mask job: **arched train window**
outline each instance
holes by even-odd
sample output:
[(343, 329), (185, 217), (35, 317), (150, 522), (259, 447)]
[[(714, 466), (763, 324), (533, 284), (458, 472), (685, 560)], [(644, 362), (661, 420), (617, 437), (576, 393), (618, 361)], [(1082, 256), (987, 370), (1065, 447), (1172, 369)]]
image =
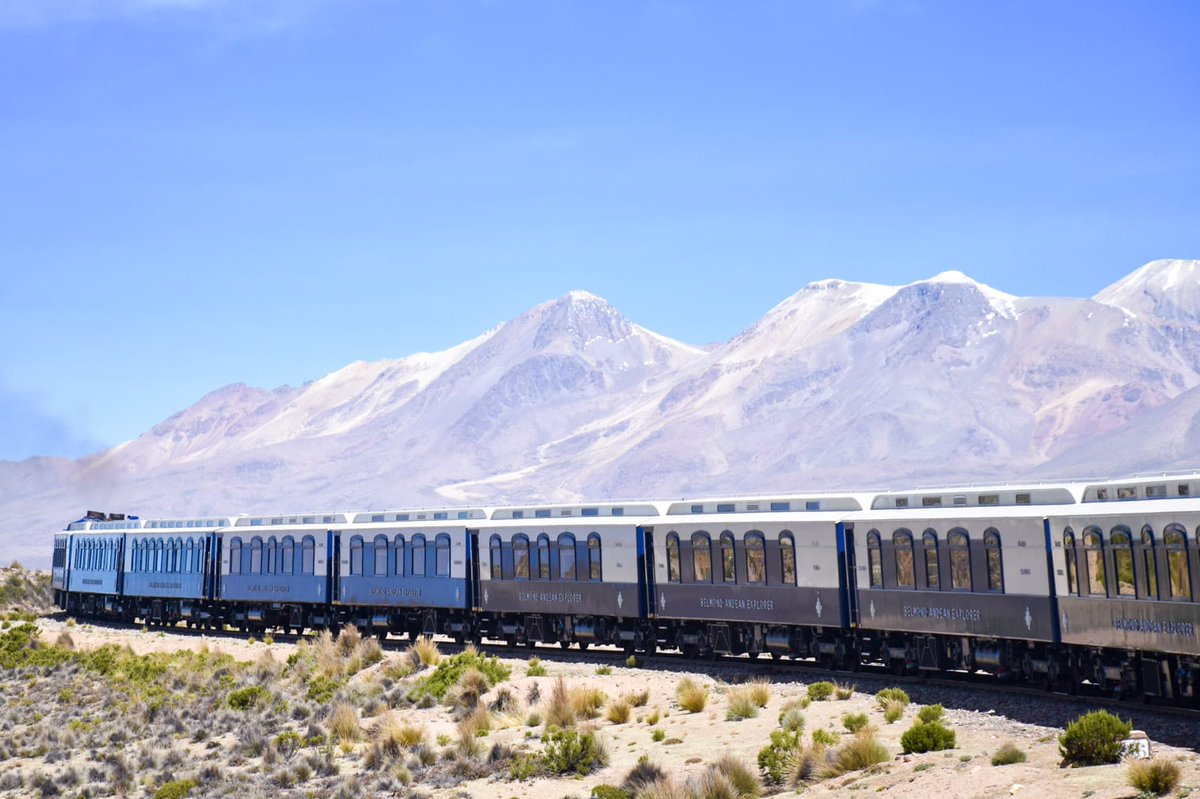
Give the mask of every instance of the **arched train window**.
[(877, 530), (872, 529), (867, 536), (868, 571), (869, 577), (869, 584), (871, 588), (882, 588), (883, 584), (882, 573), (881, 546), (881, 536)]
[(562, 533), (558, 537), (559, 572), (557, 577), (561, 580), (575, 580), (577, 576), (576, 571), (576, 544), (575, 537), (570, 533)]
[(794, 536), (787, 530), (781, 532), (779, 539), (782, 581), (784, 585), (795, 586), (797, 582), (796, 559)]
[(406, 574), (405, 561), (405, 538), (401, 535), (395, 535), (393, 542), (393, 549), (394, 569), (393, 574), (396, 576), (403, 576)]
[(912, 533), (908, 529), (902, 528), (895, 531), (892, 538), (893, 548), (895, 558), (896, 586), (903, 588), (915, 588), (915, 568)]
[(551, 572), (550, 541), (548, 535), (543, 533), (537, 538), (538, 568), (538, 578), (542, 580), (549, 580)]
[(928, 528), (923, 534), (922, 539), (924, 554), (924, 565), (926, 581), (926, 585), (929, 590), (940, 590), (940, 580), (938, 554), (938, 541), (936, 531)]
[(388, 540), (385, 535), (380, 534), (374, 537), (373, 542), (373, 571), (375, 576), (387, 576), (389, 560), (388, 553)]
[(1065, 567), (1069, 594), (1079, 594), (1078, 566), (1075, 536), (1071, 527), (1066, 527), (1063, 534), (1063, 545), (1065, 560)]
[(679, 539), (677, 534), (673, 532), (667, 535), (666, 542), (666, 553), (668, 577), (668, 582), (680, 582), (681, 577), (680, 566), (680, 554)]
[(721, 534), (720, 538), (722, 573), (722, 581), (727, 583), (736, 582), (734, 538), (731, 532), (726, 531)]
[(529, 579), (530, 575), (529, 562), (529, 542), (527, 536), (523, 534), (519, 534), (513, 537), (513, 576), (517, 579)]
[(1191, 599), (1191, 588), (1190, 571), (1188, 561), (1188, 546), (1186, 530), (1181, 525), (1173, 524), (1165, 528), (1163, 538), (1167, 561), (1167, 567), (1170, 585), (1170, 599)]
[(351, 538), (350, 545), (350, 575), (363, 575), (363, 555), (364, 543), (361, 536), (356, 535)]
[(947, 538), (950, 560), (951, 590), (960, 590), (971, 591), (972, 587), (969, 541), (969, 534), (963, 528), (955, 528), (948, 533)]
[(274, 574), (277, 570), (277, 540), (273, 535), (267, 541), (265, 553), (265, 563), (266, 567), (264, 571), (268, 574)]
[(1085, 563), (1088, 579), (1088, 593), (1092, 595), (1107, 595), (1105, 568), (1102, 536), (1099, 528), (1091, 526), (1084, 530), (1082, 539), (1085, 552)]
[(261, 537), (255, 536), (250, 543), (250, 563), (249, 574), (261, 574), (262, 570), (263, 552), (262, 553), (263, 543)]
[(750, 531), (744, 537), (747, 577), (747, 582), (753, 584), (764, 584), (766, 580), (765, 543), (762, 533), (755, 531)]
[(450, 576), (450, 554), (451, 542), (450, 537), (447, 533), (437, 534), (435, 541), (435, 574), (438, 576)]
[(1004, 586), (1001, 539), (998, 532), (995, 528), (987, 528), (984, 533), (984, 542), (988, 581), (988, 590), (994, 592), (1004, 592)]
[(708, 583), (712, 581), (712, 563), (711, 540), (709, 534), (703, 531), (696, 531), (691, 538), (694, 578), (696, 582), (703, 582)]
[(295, 570), (294, 566), (295, 554), (295, 544), (294, 539), (291, 535), (283, 537), (281, 545), (281, 564), (280, 572), (284, 574), (293, 574)]
[[(230, 539), (229, 548), (229, 574), (240, 574), (242, 569), (242, 543), (240, 537), (234, 537)], [(144, 540), (142, 543), (142, 556), (144, 561), (145, 545)]]
[(426, 573), (427, 562), (426, 561), (426, 537), (422, 534), (417, 534), (411, 537), (412, 562), (411, 575), (414, 576), (424, 577)]
[(1118, 596), (1137, 597), (1132, 548), (1132, 533), (1130, 529), (1122, 524), (1113, 528), (1110, 532), (1109, 543), (1113, 553), (1113, 562)]
[(502, 547), (501, 540), (499, 535), (492, 535), (489, 541), (489, 554), (491, 574), (491, 579), (498, 580), (502, 579), (503, 574), (502, 553)]
[(589, 579), (595, 581), (602, 581), (602, 561), (601, 540), (598, 533), (593, 532), (588, 535), (587, 540), (587, 546), (589, 562)]
[(306, 535), (302, 542), (302, 569), (304, 574), (309, 575), (314, 575), (315, 571), (315, 538), (310, 535)]
[(1157, 598), (1158, 594), (1157, 575), (1157, 564), (1155, 551), (1153, 529), (1147, 525), (1142, 528), (1140, 540), (1145, 571), (1145, 593), (1148, 598)]

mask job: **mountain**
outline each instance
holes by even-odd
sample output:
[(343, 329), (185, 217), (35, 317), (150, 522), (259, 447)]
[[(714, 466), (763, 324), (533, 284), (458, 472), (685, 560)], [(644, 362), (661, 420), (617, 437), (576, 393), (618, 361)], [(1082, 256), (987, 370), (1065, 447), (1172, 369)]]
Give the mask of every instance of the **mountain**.
[(0, 507), (12, 531), (0, 536), (6, 554), (37, 564), (47, 557), (46, 535), (90, 507), (153, 515), (288, 511), (656, 496), (1014, 479), (1035, 474), (1082, 475), (1187, 467), (1200, 420), (1200, 261), (1153, 261), (1090, 299), (1014, 297), (951, 271), (901, 287), (823, 279), (799, 290), (729, 341), (705, 350), (674, 341), (632, 323), (600, 297), (576, 291), (536, 307), (447, 351), (348, 366), (302, 386), (268, 390), (240, 385), (220, 388), (128, 443), (80, 461), (45, 459), (0, 464)]

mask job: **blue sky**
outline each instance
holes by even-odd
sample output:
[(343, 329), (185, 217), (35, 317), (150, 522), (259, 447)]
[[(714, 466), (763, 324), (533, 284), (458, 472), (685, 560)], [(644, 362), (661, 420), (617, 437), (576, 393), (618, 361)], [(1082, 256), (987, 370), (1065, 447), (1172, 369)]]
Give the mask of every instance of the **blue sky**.
[(645, 327), (696, 344), (726, 340), (811, 280), (829, 277), (901, 284), (953, 268), (1015, 294), (1089, 296), (1152, 258), (1200, 256), (1200, 5), (1190, 2), (695, 2), (415, 2), (355, 0), (0, 0), (0, 458), (82, 454), (133, 437), (221, 384), (300, 384), (351, 362), (443, 349), (576, 287), (598, 293)]

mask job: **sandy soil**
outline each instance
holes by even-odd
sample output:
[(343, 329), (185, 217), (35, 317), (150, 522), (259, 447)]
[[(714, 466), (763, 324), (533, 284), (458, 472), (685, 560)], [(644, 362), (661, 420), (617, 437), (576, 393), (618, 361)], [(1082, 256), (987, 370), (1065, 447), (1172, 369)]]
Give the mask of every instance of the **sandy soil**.
[[(758, 752), (767, 742), (783, 704), (806, 693), (805, 674), (787, 681), (775, 676), (770, 701), (757, 718), (738, 721), (725, 720), (727, 684), (705, 673), (627, 667), (612, 653), (596, 653), (594, 658), (558, 658), (558, 650), (547, 648), (503, 658), (512, 668), (512, 679), (505, 684), (522, 698), (536, 682), (545, 698), (558, 675), (564, 676), (571, 686), (596, 686), (611, 697), (648, 688), (651, 697), (646, 707), (636, 708), (628, 724), (615, 725), (602, 718), (595, 720), (612, 758), (607, 768), (582, 778), (562, 778), (515, 782), (493, 778), (466, 782), (457, 788), (421, 791), (436, 796), (519, 797), (550, 799), (587, 797), (595, 784), (618, 784), (643, 753), (680, 779), (700, 772), (708, 762), (725, 753), (735, 754), (753, 766)], [(1059, 768), (1058, 729), (1022, 723), (993, 714), (947, 707), (946, 724), (958, 733), (956, 750), (908, 756), (901, 754), (900, 736), (912, 723), (918, 708), (911, 704), (900, 721), (886, 725), (873, 695), (856, 692), (850, 700), (814, 702), (804, 712), (806, 738), (817, 727), (843, 733), (842, 715), (853, 712), (865, 712), (894, 759), (870, 773), (857, 772), (806, 787), (803, 792), (814, 797), (848, 797), (885, 792), (896, 799), (992, 797), (1025, 797), (1113, 799), (1136, 796), (1136, 790), (1126, 786), (1124, 765), (1069, 769)], [(282, 663), (295, 644), (251, 642), (235, 637), (167, 633), (80, 625), (69, 627), (76, 646), (84, 648), (110, 643), (128, 645), (139, 653), (205, 645), (241, 660), (256, 661), (268, 651)], [(1195, 751), (1155, 743), (1153, 754), (1178, 761), (1184, 773), (1179, 797), (1200, 789), (1200, 756)], [(712, 689), (707, 709), (697, 715), (685, 712), (673, 701), (676, 682), (686, 674)], [(397, 717), (426, 723), (432, 735), (456, 736), (455, 726), (444, 707), (396, 710)], [(540, 752), (536, 731), (515, 720), (512, 727), (493, 731), (488, 739)], [(1029, 762), (1001, 767), (990, 766), (990, 757), (1002, 744), (1011, 741), (1027, 752)], [(539, 654), (549, 675), (541, 677), (525, 677), (529, 654)], [(45, 640), (52, 642), (64, 628), (62, 620), (41, 619)], [(646, 716), (657, 707), (663, 717), (652, 727), (646, 723)], [(346, 754), (343, 768), (353, 768), (360, 752)], [(392, 640), (385, 646), (390, 655), (404, 646)], [(611, 665), (613, 674), (597, 675), (599, 664)], [(372, 680), (374, 668), (360, 673), (356, 680)], [(661, 743), (651, 738), (658, 728), (665, 734)]]

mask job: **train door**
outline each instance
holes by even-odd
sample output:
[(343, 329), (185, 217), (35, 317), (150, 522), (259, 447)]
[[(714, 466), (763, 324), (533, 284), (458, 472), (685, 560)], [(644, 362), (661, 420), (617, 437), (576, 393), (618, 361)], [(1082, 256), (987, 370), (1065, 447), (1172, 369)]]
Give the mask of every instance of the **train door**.
[(481, 595), (480, 586), (478, 530), (468, 530), (468, 541), (467, 600), (466, 607), (477, 610), (478, 603), (477, 598)]
[(643, 618), (652, 618), (655, 614), (657, 601), (653, 555), (653, 527), (639, 527), (637, 531), (638, 573), (639, 584), (645, 588), (639, 599), (639, 612)]
[(327, 601), (334, 605), (340, 601), (339, 593), (341, 564), (340, 551), (340, 532), (327, 530), (327, 548), (326, 593)]
[(837, 528), (838, 557), (843, 576), (842, 584), (845, 594), (842, 598), (843, 616), (843, 626), (854, 627), (859, 626), (859, 615), (856, 574), (856, 561), (854, 541), (853, 524), (838, 523)]
[(123, 533), (115, 540), (116, 548), (116, 555), (114, 567), (116, 572), (115, 585), (115, 594), (121, 597), (124, 593), (124, 554), (129, 533)]

